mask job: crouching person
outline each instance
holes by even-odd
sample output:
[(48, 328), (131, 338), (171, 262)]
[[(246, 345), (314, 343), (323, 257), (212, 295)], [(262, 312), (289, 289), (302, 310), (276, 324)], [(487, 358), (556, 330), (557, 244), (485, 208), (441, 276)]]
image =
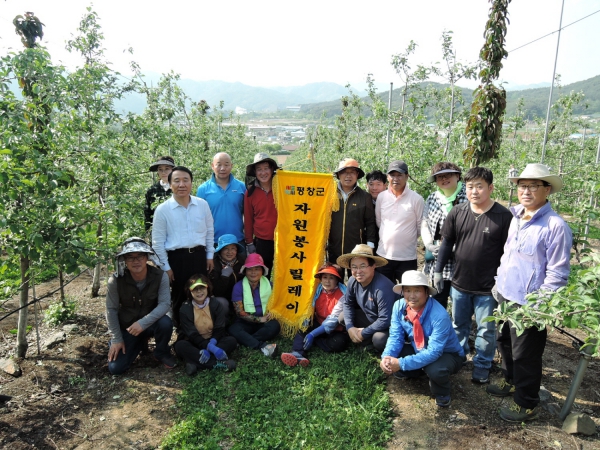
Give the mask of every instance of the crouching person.
[(348, 334), (338, 320), (343, 308), (343, 304), (340, 300), (346, 292), (346, 287), (343, 283), (338, 271), (331, 263), (325, 263), (314, 276), (320, 280), (313, 301), (314, 310), (313, 325), (304, 332), (299, 330), (293, 341), (292, 352), (282, 354), (281, 359), (284, 364), (292, 367), (299, 364), (304, 367), (308, 366), (309, 361), (306, 357), (306, 353), (314, 344), (326, 352), (340, 352), (346, 349), (350, 340)]
[(380, 367), (387, 374), (393, 374), (397, 378), (406, 378), (417, 377), (425, 373), (429, 378), (430, 388), (438, 407), (448, 407), (451, 402), (450, 394), (451, 390), (450, 375), (458, 372), (462, 366), (464, 352), (453, 329), (451, 320), (443, 306), (432, 297), (438, 292), (428, 285), (428, 276), (418, 271), (406, 271), (402, 277), (402, 284), (394, 286), (394, 293), (403, 293), (404, 298), (394, 304), (388, 341), (382, 355)]
[(246, 276), (234, 285), (232, 296), (232, 300), (237, 318), (229, 329), (230, 334), (242, 345), (261, 351), (266, 357), (275, 357), (277, 350), (277, 345), (273, 343), (269, 344), (268, 341), (276, 337), (280, 331), (280, 325), (278, 321), (271, 318), (270, 314), (266, 313), (266, 306), (272, 290), (270, 281), (264, 276), (268, 274), (268, 269), (265, 265), (261, 256), (257, 253), (251, 253), (247, 258), (240, 272)]
[(127, 370), (147, 343), (148, 339), (153, 336), (156, 344), (153, 357), (169, 369), (175, 367), (177, 361), (171, 354), (169, 344), (172, 335), (173, 325), (169, 316), (171, 299), (168, 275), (160, 269), (147, 264), (149, 259), (158, 265), (158, 259), (152, 248), (142, 238), (132, 237), (123, 242), (122, 250), (117, 256), (117, 272), (109, 278), (106, 300), (106, 315), (108, 327), (111, 337), (108, 355), (108, 368), (111, 374), (116, 375), (121, 374)]
[(235, 369), (236, 363), (228, 357), (237, 348), (237, 342), (234, 337), (228, 335), (226, 328), (228, 317), (228, 311), (226, 307), (212, 296), (212, 286), (207, 276), (202, 274), (191, 276), (184, 288), (187, 300), (181, 307), (179, 314), (180, 331), (177, 342), (173, 345), (177, 355), (184, 359), (186, 363), (185, 370), (188, 375), (193, 375), (200, 369), (221, 369), (226, 371)]

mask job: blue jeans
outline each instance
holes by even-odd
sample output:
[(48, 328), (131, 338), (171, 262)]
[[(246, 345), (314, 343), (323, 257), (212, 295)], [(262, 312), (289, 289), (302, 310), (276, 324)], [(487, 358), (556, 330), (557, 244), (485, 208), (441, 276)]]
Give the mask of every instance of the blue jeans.
[(121, 330), (126, 353), (119, 352), (117, 359), (108, 363), (108, 369), (112, 375), (119, 375), (126, 371), (137, 357), (142, 349), (142, 343), (150, 337), (154, 336), (156, 345), (154, 355), (158, 360), (171, 354), (169, 344), (173, 330), (173, 324), (171, 319), (166, 314), (136, 337), (124, 329)]
[(473, 294), (463, 292), (453, 287), (452, 286), (450, 294), (452, 299), (452, 313), (453, 327), (459, 341), (465, 352), (465, 356), (469, 354), (470, 350), (468, 343), (469, 334), (471, 329), (472, 319), (474, 313), (477, 326), (477, 333), (475, 341), (475, 346), (476, 354), (473, 359), (474, 366), (481, 368), (490, 369), (491, 367), (496, 347), (495, 338), (495, 333), (496, 327), (495, 322), (482, 322), (483, 318), (493, 315), (493, 311), (497, 307), (497, 303), (491, 294), (487, 295)]

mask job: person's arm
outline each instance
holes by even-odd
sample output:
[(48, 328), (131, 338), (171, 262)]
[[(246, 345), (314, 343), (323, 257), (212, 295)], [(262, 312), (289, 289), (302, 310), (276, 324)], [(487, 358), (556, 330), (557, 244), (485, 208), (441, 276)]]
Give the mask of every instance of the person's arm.
[(572, 233), (570, 228), (562, 219), (553, 217), (549, 221), (550, 232), (546, 240), (546, 259), (547, 261), (544, 280), (539, 290), (544, 290), (555, 291), (559, 288), (567, 284), (570, 271), (570, 252), (572, 245)]
[(114, 275), (109, 278), (106, 299), (106, 315), (108, 331), (111, 337), (111, 344), (118, 344), (123, 343), (123, 339), (120, 327), (118, 314), (120, 305), (116, 278)]
[(340, 324), (338, 319), (343, 310), (343, 304), (342, 300), (344, 297), (342, 296), (337, 302), (331, 312), (323, 321), (321, 325), (324, 327), (326, 333), (329, 334)]
[(424, 208), (424, 202), (423, 197), (417, 194), (417, 199), (415, 202), (414, 209), (417, 226), (416, 225), (417, 233), (422, 227), (423, 216)]
[(247, 245), (253, 244), (254, 232), (254, 212), (251, 200), (249, 196), (249, 190), (244, 193), (244, 229), (245, 241)]
[(207, 261), (211, 261), (211, 269), (214, 256), (214, 220), (209, 206), (207, 202), (204, 202), (204, 210), (206, 229), (207, 229), (206, 236), (205, 244)]
[(168, 260), (167, 252), (165, 248), (165, 245), (167, 237), (167, 221), (164, 212), (165, 208), (168, 208), (167, 203), (163, 203), (165, 206), (157, 208), (154, 214), (152, 230), (152, 247), (159, 259), (161, 264), (161, 268), (166, 272), (171, 270)]
[(146, 202), (144, 209), (145, 223), (145, 230), (148, 231), (152, 224), (154, 210), (153, 205), (155, 199), (153, 191), (153, 187), (149, 188), (145, 194)]
[(375, 208), (375, 213), (376, 223), (377, 227), (381, 228), (381, 201), (382, 203), (381, 197), (381, 193), (380, 193), (377, 198)]
[(260, 317), (255, 316), (254, 314), (250, 314), (245, 311), (243, 303), (243, 289), (242, 280), (234, 286), (232, 294), (232, 301), (237, 318), (238, 317), (243, 320), (254, 323), (258, 323), (263, 322)]
[(400, 322), (404, 320), (402, 314), (405, 303), (404, 301), (396, 301), (394, 305), (391, 317), (391, 322), (389, 330), (389, 336), (387, 340), (386, 346), (382, 354), (382, 358), (387, 356), (397, 358), (402, 350), (405, 340), (405, 331)]
[(227, 336), (227, 328), (228, 312), (222, 304), (213, 296), (210, 301), (211, 313), (213, 324), (212, 338), (219, 340), (223, 337)]
[[(433, 242), (433, 237), (430, 232), (428, 224), (428, 217), (424, 215), (422, 220), (421, 223), (421, 229), (420, 227), (422, 241), (425, 247), (427, 248), (427, 246), (432, 244)], [(425, 210), (424, 214), (427, 214), (427, 210)]]
[[(448, 337), (451, 333), (455, 333), (452, 327), (450, 317), (433, 320), (433, 330), (427, 341), (427, 346), (423, 349), (415, 354), (406, 356), (400, 359), (400, 368), (404, 371), (414, 370), (422, 368), (436, 361), (442, 356)], [(431, 298), (427, 301), (436, 301)]]
[(355, 290), (354, 286), (356, 282), (353, 278), (348, 284), (346, 294), (338, 300), (342, 303), (343, 307), (344, 323), (347, 330), (354, 327), (353, 323), (355, 314), (354, 315), (354, 310), (357, 304), (355, 294)]
[(442, 273), (445, 266), (452, 255), (452, 251), (456, 241), (455, 227), (454, 225), (457, 208), (453, 208), (448, 214), (441, 231), (441, 234), (443, 238), (439, 250), (434, 271), (436, 273)]
[(363, 329), (362, 332), (363, 339), (370, 337), (372, 337), (375, 332), (381, 331), (389, 329), (391, 320), (392, 306), (395, 300), (393, 291), (390, 288), (389, 293), (377, 288), (373, 296), (377, 305), (378, 317), (373, 323)]
[(137, 321), (144, 331), (145, 330), (169, 312), (171, 305), (171, 299), (169, 281), (168, 275), (163, 271), (158, 292), (158, 304), (152, 311), (142, 318)]
[(363, 192), (364, 194), (365, 207), (364, 220), (366, 235), (366, 241), (368, 245), (373, 249), (378, 240), (378, 234), (375, 213), (370, 195), (369, 193)]

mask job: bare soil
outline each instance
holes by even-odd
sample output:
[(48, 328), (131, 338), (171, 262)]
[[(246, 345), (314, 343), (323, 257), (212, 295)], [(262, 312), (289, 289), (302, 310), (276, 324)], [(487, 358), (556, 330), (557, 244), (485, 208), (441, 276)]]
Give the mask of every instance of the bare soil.
[[(23, 372), (22, 376), (15, 378), (0, 371), (0, 394), (13, 396), (12, 400), (0, 406), (0, 447), (15, 450), (34, 449), (148, 449), (157, 447), (177, 416), (176, 398), (181, 391), (180, 376), (185, 376), (181, 367), (168, 371), (153, 360), (151, 355), (142, 355), (124, 377), (114, 377), (109, 374), (106, 360), (108, 336), (104, 314), (104, 287), (98, 298), (90, 299), (91, 278), (86, 274), (67, 286), (66, 292), (80, 301), (76, 319), (66, 324), (67, 340), (53, 348), (43, 350), (38, 356), (35, 327), (29, 334), (29, 348), (26, 359), (17, 360)], [(485, 386), (473, 385), (470, 380), (471, 363), (453, 378), (453, 400), (450, 409), (438, 409), (430, 397), (427, 379), (400, 381), (390, 376), (387, 386), (392, 399), (394, 436), (387, 446), (391, 449), (600, 449), (600, 433), (590, 437), (567, 434), (561, 430), (561, 423), (556, 416), (542, 409), (539, 420), (523, 425), (511, 425), (499, 419), (496, 411), (501, 404), (508, 401), (491, 397), (485, 393)], [(571, 346), (571, 339), (552, 330), (545, 353), (543, 386), (553, 395), (551, 401), (562, 407), (579, 360), (578, 352)], [(591, 360), (573, 410), (586, 412), (600, 426), (600, 361)], [(15, 353), (16, 336), (8, 331), (16, 328), (17, 314), (0, 322), (0, 358), (6, 358)], [(40, 323), (40, 341), (66, 327), (52, 328)], [(56, 280), (37, 286), (37, 297), (56, 288)], [(18, 306), (17, 298), (2, 307), (8, 312)], [(500, 371), (495, 369), (492, 382), (500, 379)], [(34, 325), (34, 309), (30, 307), (30, 323)], [(43, 301), (42, 306), (46, 308), (49, 301)]]

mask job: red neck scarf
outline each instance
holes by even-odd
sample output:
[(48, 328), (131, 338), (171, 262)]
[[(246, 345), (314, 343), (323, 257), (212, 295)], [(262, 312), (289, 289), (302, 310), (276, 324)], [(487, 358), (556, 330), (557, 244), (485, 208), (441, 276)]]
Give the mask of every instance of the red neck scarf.
[(420, 322), (420, 318), (425, 308), (423, 307), (419, 312), (413, 311), (410, 307), (406, 307), (406, 316), (410, 321), (413, 325), (413, 330), (414, 340), (418, 350), (423, 349), (425, 345), (425, 339), (423, 330)]

